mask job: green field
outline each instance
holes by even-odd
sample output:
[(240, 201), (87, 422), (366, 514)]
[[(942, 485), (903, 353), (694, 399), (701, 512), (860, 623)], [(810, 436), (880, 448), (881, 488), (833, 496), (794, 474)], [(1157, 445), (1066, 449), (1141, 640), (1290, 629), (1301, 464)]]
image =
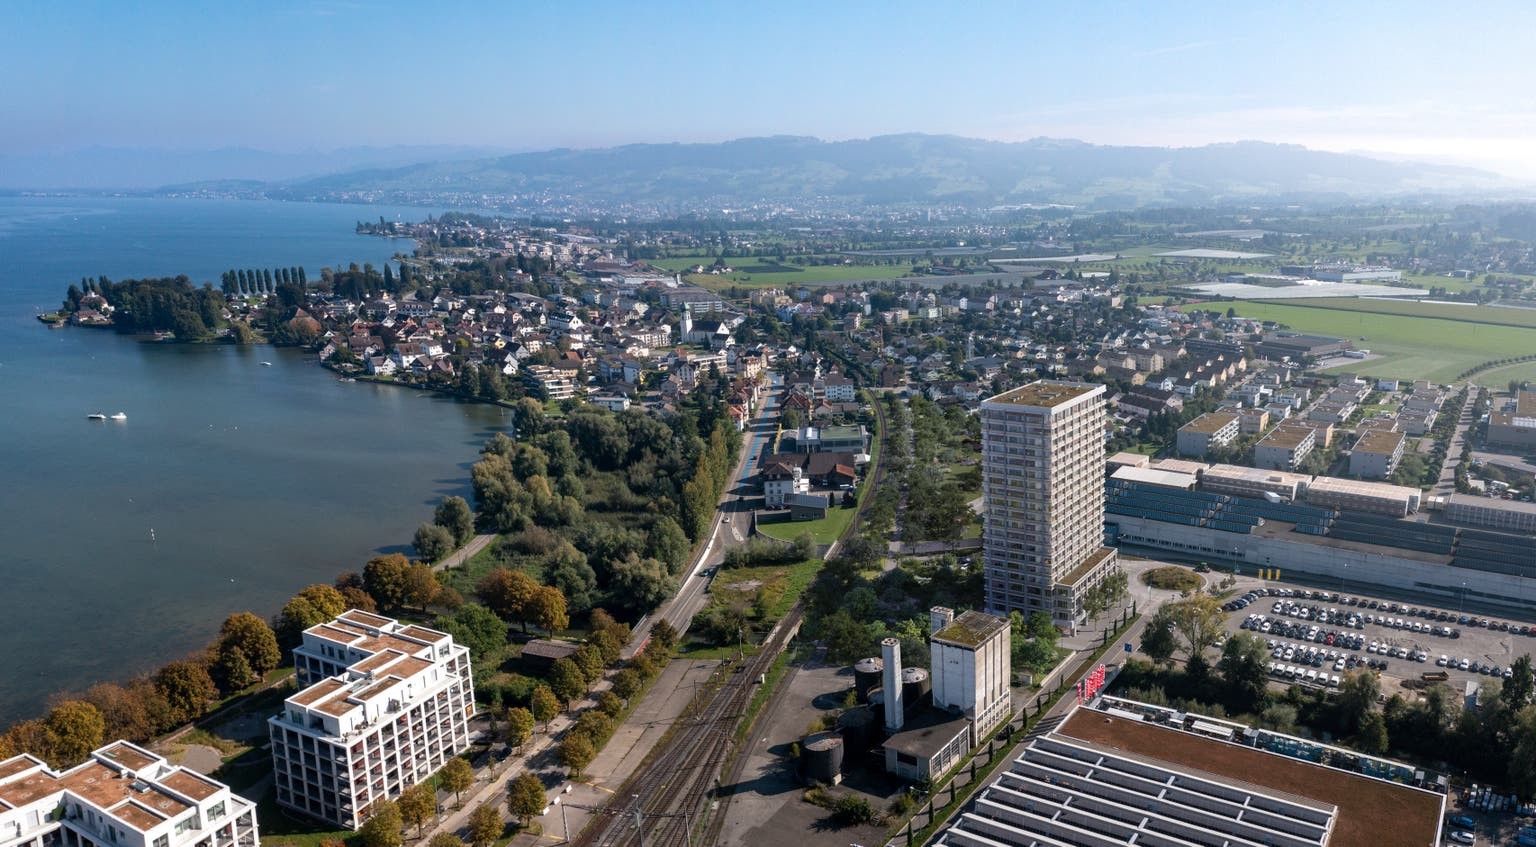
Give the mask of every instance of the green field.
[(826, 518), (809, 521), (788, 521), (773, 523), (759, 523), (758, 532), (785, 541), (792, 541), (805, 532), (810, 532), (817, 544), (825, 545), (837, 540), (847, 528), (857, 511), (857, 507), (846, 507), (839, 505), (829, 510)]
[(1342, 298), (1298, 298), (1283, 300), (1284, 305), (1344, 311), (1431, 318), (1480, 324), (1526, 328), (1536, 328), (1536, 310), (1401, 300)]
[[(1314, 308), (1260, 301), (1231, 303), (1238, 315), (1277, 322), (1297, 331), (1351, 339), (1357, 348), (1368, 349), (1381, 358), (1347, 364), (1330, 370), (1360, 372), (1376, 376), (1410, 379), (1421, 378), (1444, 382), (1456, 379), (1461, 372), (1484, 362), (1536, 352), (1536, 328), (1496, 325), (1460, 320), (1367, 312), (1333, 308)], [(1536, 374), (1536, 363), (1500, 370), (1499, 379), (1524, 379)]]
[[(800, 284), (833, 283), (874, 279), (894, 279), (911, 274), (910, 265), (857, 265), (799, 266), (787, 261), (782, 265), (771, 257), (740, 257), (726, 261), (733, 269), (732, 273), (720, 275), (706, 274), (685, 274), (686, 281), (714, 290), (732, 287), (751, 288), (782, 287)], [(704, 255), (648, 260), (649, 264), (659, 269), (682, 273), (696, 265), (710, 266), (715, 259)]]

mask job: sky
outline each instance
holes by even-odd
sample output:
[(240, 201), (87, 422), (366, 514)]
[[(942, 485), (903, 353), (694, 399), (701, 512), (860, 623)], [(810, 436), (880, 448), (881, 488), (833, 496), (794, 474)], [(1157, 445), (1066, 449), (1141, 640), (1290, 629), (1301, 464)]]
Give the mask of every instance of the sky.
[(787, 134), (843, 139), (902, 132), (944, 133), (1008, 141), (1049, 135), (1098, 143), (1179, 146), (1252, 139), (1477, 166), (1514, 176), (1536, 179), (1536, 57), (1530, 50), (1536, 7), (1514, 2), (1153, 3), (895, 2), (464, 2), (24, 2), (0, 2), (0, 31), (10, 35), (0, 56), (0, 155), (54, 153), (93, 146), (190, 150), (241, 147), (286, 151), (401, 145), (464, 145), (520, 150)]

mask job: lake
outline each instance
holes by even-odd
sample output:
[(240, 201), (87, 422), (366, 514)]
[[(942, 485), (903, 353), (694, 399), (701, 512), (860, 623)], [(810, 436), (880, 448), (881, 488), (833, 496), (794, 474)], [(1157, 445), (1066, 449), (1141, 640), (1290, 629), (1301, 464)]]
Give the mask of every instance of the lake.
[[(482, 442), (511, 423), (502, 410), (394, 387), (340, 382), (309, 355), (266, 347), (146, 343), (105, 330), (46, 328), (33, 315), (56, 308), (69, 284), (85, 276), (117, 279), (180, 274), (215, 283), (225, 269), (303, 265), (314, 280), (323, 266), (384, 262), (411, 242), (358, 236), (352, 229), (358, 219), (421, 220), (430, 210), (274, 202), (74, 197), (0, 198), (0, 644), (0, 725), (42, 712), (50, 694), (143, 673), (204, 646), (231, 612), (248, 610), (268, 618), (298, 589), (360, 566), (378, 552), (402, 550), (442, 496), (468, 493), (468, 470)], [(86, 415), (122, 411), (126, 421), (91, 421)]]

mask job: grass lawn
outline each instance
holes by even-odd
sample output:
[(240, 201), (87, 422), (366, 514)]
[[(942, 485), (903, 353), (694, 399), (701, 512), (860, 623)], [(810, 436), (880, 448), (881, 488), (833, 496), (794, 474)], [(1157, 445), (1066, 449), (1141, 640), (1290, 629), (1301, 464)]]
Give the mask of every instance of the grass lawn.
[[(1261, 301), (1230, 303), (1238, 315), (1285, 324), (1293, 330), (1351, 339), (1358, 348), (1368, 349), (1379, 358), (1351, 363), (1330, 369), (1405, 379), (1428, 379), (1440, 382), (1450, 382), (1465, 370), (1487, 361), (1525, 354), (1536, 349), (1536, 328), (1500, 325), (1427, 317), (1378, 313), (1336, 308), (1315, 308)], [(1446, 306), (1457, 310), (1473, 308)]]
[(810, 532), (818, 544), (829, 544), (838, 539), (846, 529), (857, 511), (857, 507), (847, 507), (839, 505), (829, 510), (826, 518), (810, 521), (787, 521), (780, 523), (758, 523), (758, 530), (768, 536), (786, 541), (792, 541), (804, 532)]
[(1352, 312), (1432, 318), (1481, 324), (1527, 328), (1536, 328), (1536, 310), (1466, 304), (1404, 300), (1385, 300), (1377, 298), (1298, 298), (1284, 300), (1285, 305)]
[(684, 273), (696, 265), (710, 266), (715, 260), (707, 255), (649, 260), (649, 264), (660, 269), (684, 274), (685, 281), (716, 291), (732, 287), (748, 288), (781, 287), (801, 284), (832, 283), (873, 279), (895, 279), (911, 274), (910, 264), (888, 265), (847, 265), (800, 266), (787, 259), (783, 265), (771, 257), (740, 257), (727, 260), (733, 271), (722, 275)]

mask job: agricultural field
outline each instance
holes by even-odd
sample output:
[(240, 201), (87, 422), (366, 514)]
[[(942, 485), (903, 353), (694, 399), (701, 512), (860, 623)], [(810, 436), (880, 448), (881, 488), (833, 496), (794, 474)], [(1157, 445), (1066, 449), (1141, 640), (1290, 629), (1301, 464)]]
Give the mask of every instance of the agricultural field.
[[(716, 291), (729, 287), (752, 288), (781, 287), (804, 284), (822, 284), (877, 279), (897, 279), (911, 274), (911, 264), (799, 266), (788, 262), (781, 264), (771, 257), (741, 257), (727, 260), (734, 272), (727, 274), (684, 274), (685, 281)], [(697, 265), (710, 265), (715, 261), (711, 256), (692, 256), (649, 260), (649, 264), (659, 269), (682, 273)]]
[[(1388, 314), (1332, 308), (1318, 308), (1258, 301), (1230, 303), (1237, 315), (1281, 323), (1296, 331), (1351, 339), (1358, 348), (1369, 349), (1376, 358), (1330, 368), (1334, 372), (1348, 371), (1402, 379), (1429, 379), (1441, 382), (1455, 380), (1461, 372), (1488, 361), (1536, 352), (1536, 328), (1500, 325), (1409, 315)], [(1527, 379), (1536, 374), (1536, 365), (1529, 364), (1500, 370), (1499, 379)]]
[(1536, 310), (1410, 300), (1363, 299), (1354, 298), (1299, 298), (1286, 300), (1284, 305), (1346, 311), (1431, 318), (1491, 325), (1536, 328)]

